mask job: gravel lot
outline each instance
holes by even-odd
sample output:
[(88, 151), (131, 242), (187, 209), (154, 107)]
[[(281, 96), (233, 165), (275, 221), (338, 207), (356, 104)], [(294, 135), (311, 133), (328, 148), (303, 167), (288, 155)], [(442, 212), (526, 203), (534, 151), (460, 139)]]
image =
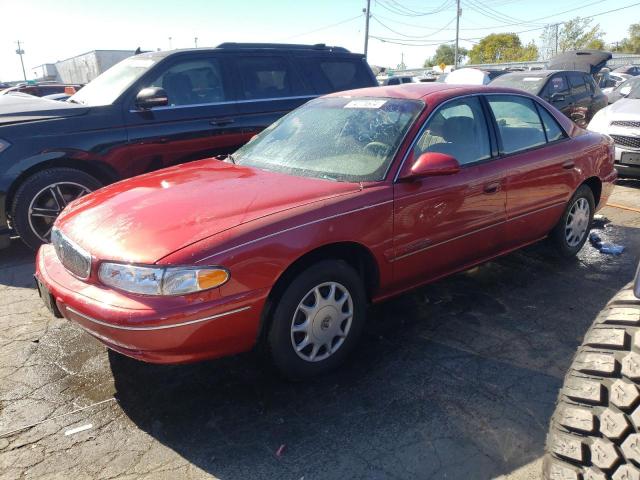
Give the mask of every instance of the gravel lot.
[(622, 181), (603, 213), (611, 221), (601, 235), (628, 248), (621, 257), (604, 256), (587, 244), (577, 260), (563, 262), (549, 257), (545, 245), (537, 245), (372, 308), (368, 330), (354, 357), (342, 370), (308, 383), (292, 384), (279, 380), (255, 353), (187, 366), (149, 366), (109, 352), (72, 323), (49, 316), (32, 285), (33, 254), (16, 241), (0, 257), (0, 478), (214, 478), (229, 479), (422, 478), (481, 479), (505, 476), (512, 479), (539, 478), (540, 461), (549, 419), (564, 373), (581, 338), (602, 306), (632, 277), (640, 254), (640, 212), (621, 207), (640, 209), (640, 182)]

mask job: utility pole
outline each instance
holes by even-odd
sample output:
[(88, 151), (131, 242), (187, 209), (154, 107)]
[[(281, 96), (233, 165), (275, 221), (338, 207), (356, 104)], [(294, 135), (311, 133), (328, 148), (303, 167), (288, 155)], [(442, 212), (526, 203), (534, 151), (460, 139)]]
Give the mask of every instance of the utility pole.
[(456, 17), (456, 35), (454, 55), (454, 69), (457, 69), (458, 65), (459, 57), (458, 50), (459, 52), (459, 23), (461, 14), (460, 1), (461, 0), (457, 0), (456, 3), (457, 12)]
[(24, 51), (21, 47), (21, 43), (19, 39), (16, 43), (18, 47), (16, 51), (16, 52), (20, 57), (24, 80), (27, 81), (27, 78), (23, 60)]
[(368, 50), (369, 29), (370, 13), (370, 0), (367, 0), (367, 6), (364, 12), (366, 16), (365, 31), (364, 53), (365, 59), (367, 58)]
[(196, 37), (194, 38), (195, 48), (198, 48), (198, 37)]
[(555, 55), (559, 54), (558, 53), (559, 32), (559, 23), (557, 23), (553, 26), (555, 26)]
[(169, 45), (169, 50), (172, 50), (172, 37), (170, 36), (168, 37)]

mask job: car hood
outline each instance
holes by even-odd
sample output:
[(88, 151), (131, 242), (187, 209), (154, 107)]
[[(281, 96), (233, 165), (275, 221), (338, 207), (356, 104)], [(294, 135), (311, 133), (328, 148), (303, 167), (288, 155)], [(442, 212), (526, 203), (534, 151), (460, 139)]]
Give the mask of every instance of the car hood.
[(57, 219), (56, 226), (65, 234), (97, 258), (136, 263), (151, 264), (190, 244), (248, 222), (289, 209), (359, 190), (359, 184), (293, 176), (225, 163), (220, 161), (209, 159), (176, 166), (123, 181), (101, 189), (70, 204)]
[(640, 120), (640, 99), (621, 98), (621, 99), (607, 107), (608, 108), (607, 115), (611, 120)]
[(68, 102), (64, 102), (37, 97), (29, 95), (6, 94), (0, 96), (0, 125), (4, 125), (9, 124), (74, 116), (84, 114), (88, 111), (89, 107)]

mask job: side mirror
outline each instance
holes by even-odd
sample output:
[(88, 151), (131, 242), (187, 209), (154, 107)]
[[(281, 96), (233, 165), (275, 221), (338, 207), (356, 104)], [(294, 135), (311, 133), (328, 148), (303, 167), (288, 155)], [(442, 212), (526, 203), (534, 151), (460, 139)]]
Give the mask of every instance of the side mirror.
[(627, 97), (630, 93), (632, 89), (633, 88), (629, 85), (627, 85), (619, 90), (620, 95), (624, 96), (622, 97)]
[(551, 94), (551, 102), (561, 102), (565, 100), (565, 95), (560, 93), (556, 93), (558, 92)]
[(401, 180), (409, 180), (429, 176), (437, 176), (457, 174), (460, 170), (460, 164), (453, 156), (437, 152), (427, 152), (420, 155), (407, 173), (401, 176)]
[(154, 107), (167, 106), (169, 103), (168, 95), (164, 89), (157, 87), (148, 87), (141, 90), (136, 97), (136, 103), (137, 107), (143, 110), (153, 109)]

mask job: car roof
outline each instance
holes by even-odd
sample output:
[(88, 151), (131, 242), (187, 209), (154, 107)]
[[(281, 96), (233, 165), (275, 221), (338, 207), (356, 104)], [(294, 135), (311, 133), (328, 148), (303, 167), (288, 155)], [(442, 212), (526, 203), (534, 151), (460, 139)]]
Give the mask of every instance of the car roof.
[(575, 70), (563, 70), (555, 69), (553, 70), (542, 70), (520, 71), (515, 71), (509, 72), (502, 76), (502, 78), (509, 76), (510, 77), (525, 76), (523, 77), (540, 76), (550, 76), (557, 73), (576, 73), (581, 75), (587, 73)]
[(468, 85), (437, 83), (424, 83), (410, 83), (399, 85), (376, 87), (371, 87), (332, 93), (325, 96), (328, 97), (374, 97), (404, 99), (424, 100), (433, 95), (445, 97), (452, 97), (477, 93), (514, 93), (531, 97), (535, 97), (518, 89), (499, 87), (487, 85)]
[(316, 44), (312, 45), (302, 44), (255, 43), (224, 42), (216, 47), (206, 47), (179, 49), (164, 51), (156, 51), (140, 53), (136, 56), (157, 59), (161, 59), (166, 57), (188, 53), (225, 52), (265, 52), (270, 51), (324, 54), (343, 54), (363, 57), (362, 54), (353, 53), (343, 47), (335, 46), (328, 46), (324, 44)]

